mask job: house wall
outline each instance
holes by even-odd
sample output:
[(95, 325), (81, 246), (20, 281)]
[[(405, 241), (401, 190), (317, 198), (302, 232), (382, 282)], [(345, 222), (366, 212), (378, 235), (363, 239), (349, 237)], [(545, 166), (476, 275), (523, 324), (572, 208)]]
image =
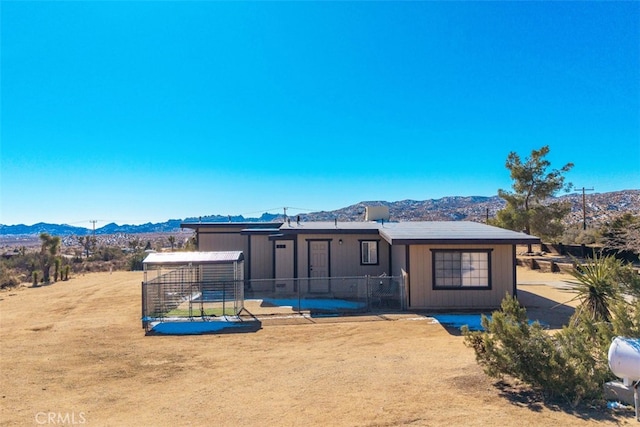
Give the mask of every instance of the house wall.
[[(198, 230), (198, 251), (242, 251), (245, 256), (244, 269), (243, 276), (248, 279), (252, 277), (254, 266), (249, 251), (249, 236), (241, 234), (243, 227), (232, 228), (228, 227), (218, 230), (214, 229)], [(257, 246), (260, 247), (259, 243)]]
[(391, 275), (396, 276), (402, 276), (403, 272), (407, 272), (407, 259), (406, 255), (407, 245), (395, 245), (391, 247), (392, 254), (392, 258)]
[(276, 291), (290, 293), (296, 292), (294, 280), (290, 280), (295, 277), (294, 262), (294, 240), (277, 240), (275, 243), (275, 278), (281, 280), (276, 280), (275, 283)]
[(269, 240), (269, 236), (265, 234), (258, 235), (253, 235), (249, 236), (250, 240), (250, 278), (255, 279), (269, 279), (274, 278), (274, 242)]
[[(389, 255), (390, 247), (388, 243), (378, 235), (366, 234), (306, 234), (297, 236), (298, 277), (308, 277), (309, 271), (308, 258), (309, 240), (325, 240), (329, 241), (330, 270), (330, 276), (337, 277), (356, 276), (390, 274)], [(361, 265), (360, 252), (360, 240), (374, 240), (379, 242), (378, 247), (378, 265)], [(338, 243), (342, 238), (342, 244)]]
[(198, 234), (198, 251), (241, 251), (247, 255), (248, 249), (248, 236), (240, 234), (242, 228), (234, 229), (228, 229), (217, 231), (200, 231)]
[[(489, 309), (498, 308), (506, 293), (512, 294), (514, 287), (513, 260), (513, 245), (411, 245), (409, 251), (409, 309)], [(472, 249), (492, 249), (491, 256), (491, 289), (485, 290), (459, 289), (434, 290), (432, 272), (432, 249), (455, 249), (459, 250)]]

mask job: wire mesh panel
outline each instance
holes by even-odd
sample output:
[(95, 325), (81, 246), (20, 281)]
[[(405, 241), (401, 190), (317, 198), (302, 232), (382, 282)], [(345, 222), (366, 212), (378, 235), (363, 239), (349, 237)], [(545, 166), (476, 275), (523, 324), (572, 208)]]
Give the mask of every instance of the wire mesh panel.
[[(188, 318), (192, 320), (199, 318), (205, 320), (209, 318), (225, 316), (238, 316), (244, 307), (244, 283), (242, 276), (226, 268), (214, 265), (196, 265), (179, 267), (151, 280), (142, 282), (142, 313), (143, 327), (148, 330), (150, 323), (173, 319)], [(236, 272), (241, 269), (235, 268)]]
[[(148, 331), (151, 323), (187, 319), (191, 321), (200, 320), (208, 320), (225, 316), (238, 316), (244, 309), (254, 315), (304, 313), (315, 315), (349, 314), (373, 312), (383, 310), (400, 310), (404, 308), (405, 295), (403, 278), (391, 276), (373, 276), (252, 280), (229, 280), (221, 268), (209, 268), (203, 265), (183, 267), (142, 283), (142, 311), (143, 327)], [(317, 280), (322, 280), (323, 292), (318, 292)]]
[[(255, 314), (260, 314), (260, 309), (271, 314), (277, 313), (276, 307), (283, 307), (282, 314), (292, 310), (298, 312), (306, 311), (315, 314), (329, 313), (338, 314), (361, 313), (379, 310), (400, 309), (404, 308), (404, 285), (401, 277), (385, 276), (380, 277), (364, 276), (351, 277), (303, 278), (256, 280), (247, 281), (250, 291), (245, 295), (247, 301), (251, 301), (251, 310), (255, 310)], [(319, 287), (324, 287), (324, 292), (318, 292)], [(322, 286), (315, 282), (322, 280)]]

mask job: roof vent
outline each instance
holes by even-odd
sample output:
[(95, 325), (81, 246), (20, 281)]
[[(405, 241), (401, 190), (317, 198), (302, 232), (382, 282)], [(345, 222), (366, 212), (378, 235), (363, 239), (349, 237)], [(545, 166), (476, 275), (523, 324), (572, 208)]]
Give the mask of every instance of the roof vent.
[(388, 221), (390, 217), (389, 210), (388, 206), (365, 206), (365, 221)]

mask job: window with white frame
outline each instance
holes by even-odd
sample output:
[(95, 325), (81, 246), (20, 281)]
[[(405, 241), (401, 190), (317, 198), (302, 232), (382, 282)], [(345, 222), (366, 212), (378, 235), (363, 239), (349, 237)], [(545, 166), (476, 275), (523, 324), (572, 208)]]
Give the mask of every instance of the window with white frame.
[(361, 264), (366, 265), (375, 265), (379, 264), (378, 259), (378, 241), (372, 240), (374, 241), (361, 241)]
[(453, 250), (433, 250), (432, 254), (433, 260), (433, 285), (434, 289), (460, 288), (491, 289), (490, 250), (457, 251)]

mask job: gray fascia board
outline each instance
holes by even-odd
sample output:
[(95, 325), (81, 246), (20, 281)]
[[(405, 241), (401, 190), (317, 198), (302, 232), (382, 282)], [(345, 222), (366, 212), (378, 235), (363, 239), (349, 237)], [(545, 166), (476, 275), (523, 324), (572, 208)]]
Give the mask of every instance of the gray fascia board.
[(236, 228), (240, 227), (244, 229), (259, 228), (257, 229), (271, 228), (278, 229), (282, 224), (282, 222), (212, 222), (205, 223), (191, 222), (186, 223), (181, 223), (180, 228), (187, 228), (196, 230), (200, 229), (213, 228), (217, 228), (221, 229), (228, 228)]
[(541, 239), (390, 239), (385, 236), (382, 236), (392, 245), (407, 245), (430, 244), (481, 244), (491, 245), (498, 244), (506, 244), (510, 245), (515, 244), (539, 244)]

